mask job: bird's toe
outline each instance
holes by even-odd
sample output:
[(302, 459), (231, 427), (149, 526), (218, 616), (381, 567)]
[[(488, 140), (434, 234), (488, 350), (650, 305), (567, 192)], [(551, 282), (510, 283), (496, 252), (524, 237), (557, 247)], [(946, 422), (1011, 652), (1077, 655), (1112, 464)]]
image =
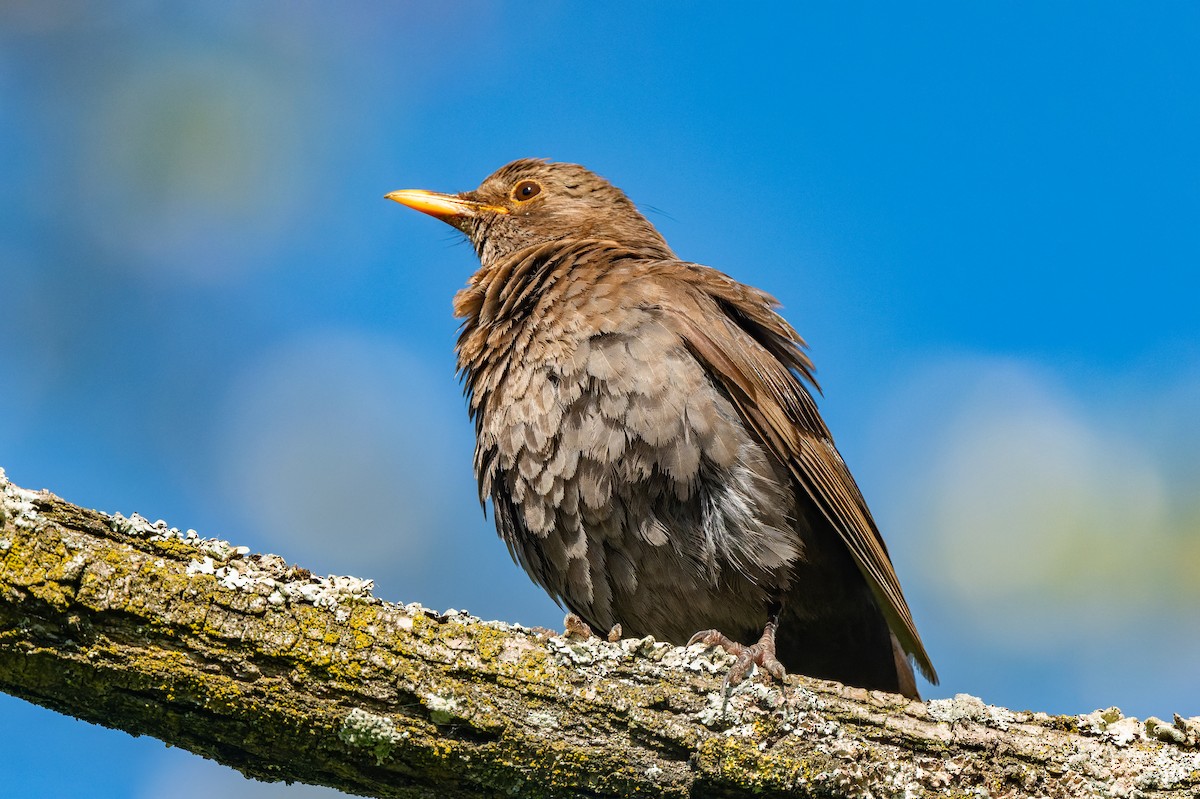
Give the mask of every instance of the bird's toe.
[(734, 640), (717, 630), (705, 630), (697, 633), (689, 639), (688, 646), (696, 644), (720, 648), (737, 658), (724, 679), (727, 687), (736, 686), (744, 680), (754, 666), (758, 666), (775, 680), (782, 681), (786, 675), (786, 670), (776, 656), (773, 635), (766, 634), (754, 645), (746, 645)]

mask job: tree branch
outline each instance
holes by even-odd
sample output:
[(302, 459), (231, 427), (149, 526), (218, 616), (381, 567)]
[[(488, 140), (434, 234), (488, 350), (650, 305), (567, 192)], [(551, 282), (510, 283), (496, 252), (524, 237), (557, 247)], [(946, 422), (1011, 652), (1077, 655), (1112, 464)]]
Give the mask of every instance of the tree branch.
[(879, 796), (925, 794), (1194, 796), (1200, 789), (1200, 719), (1138, 722), (1114, 711), (1073, 718), (1010, 712), (966, 696), (924, 703), (790, 675), (784, 687), (748, 681), (723, 700), (720, 680), (730, 661), (724, 655), (642, 641), (573, 640), (515, 626), (380, 602), (370, 595), (370, 582), (349, 578), (318, 578), (273, 556), (252, 555), (227, 543), (71, 505), (47, 492), (30, 492), (12, 485), (0, 474), (0, 690), (81, 719), (161, 739), (265, 780), (301, 781), (379, 797), (620, 796)]

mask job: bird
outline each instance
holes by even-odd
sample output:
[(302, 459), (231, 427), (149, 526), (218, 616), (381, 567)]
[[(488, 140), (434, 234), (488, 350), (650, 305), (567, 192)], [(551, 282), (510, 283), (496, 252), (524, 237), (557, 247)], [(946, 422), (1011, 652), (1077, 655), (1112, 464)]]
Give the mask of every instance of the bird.
[(934, 685), (938, 678), (914, 622), (880, 532), (815, 403), (817, 384), (805, 342), (780, 314), (776, 298), (708, 266), (681, 259), (623, 191), (582, 165), (526, 158), (502, 166), (473, 190), (452, 194), (407, 188), (385, 196), (465, 233), (481, 264), (454, 298), (453, 313), (462, 321), (456, 344), (457, 365), (476, 435), (474, 466), (481, 504), (492, 503), (495, 526), (513, 558), (554, 600), (596, 630), (621, 629), (625, 635), (719, 646), (737, 656), (726, 683), (734, 686), (757, 666), (779, 680), (789, 671), (919, 699), (913, 666)]

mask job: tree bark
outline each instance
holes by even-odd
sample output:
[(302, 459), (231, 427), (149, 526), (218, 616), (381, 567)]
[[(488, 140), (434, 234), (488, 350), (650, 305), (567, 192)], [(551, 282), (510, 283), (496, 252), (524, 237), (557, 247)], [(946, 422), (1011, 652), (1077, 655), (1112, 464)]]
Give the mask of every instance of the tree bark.
[(12, 485), (0, 474), (0, 690), (87, 721), (161, 739), (264, 780), (302, 781), (378, 797), (757, 796), (1200, 796), (1200, 719), (1138, 722), (1114, 710), (1067, 718), (998, 709), (966, 695), (924, 703), (791, 675), (783, 686), (750, 680), (725, 697), (721, 686), (728, 656), (643, 640), (607, 641), (559, 637), (550, 632), (383, 602), (371, 596), (369, 580), (316, 577), (281, 560), (134, 517), (110, 516)]

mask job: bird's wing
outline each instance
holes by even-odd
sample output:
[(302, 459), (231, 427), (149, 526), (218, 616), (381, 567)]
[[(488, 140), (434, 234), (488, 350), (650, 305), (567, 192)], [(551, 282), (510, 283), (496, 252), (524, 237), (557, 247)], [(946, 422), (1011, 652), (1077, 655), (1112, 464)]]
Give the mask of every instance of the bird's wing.
[[(684, 339), (695, 356), (709, 368), (727, 390), (738, 411), (760, 442), (783, 464), (839, 534), (865, 578), (897, 639), (927, 679), (936, 684), (937, 675), (920, 639), (884, 543), (857, 484), (840, 455), (804, 381), (814, 384), (811, 362), (803, 351), (804, 342), (774, 310), (778, 303), (771, 296), (733, 280), (713, 269), (680, 263), (677, 268), (659, 274), (675, 287), (663, 285), (660, 306), (673, 309)], [(680, 278), (695, 290), (678, 292)]]

